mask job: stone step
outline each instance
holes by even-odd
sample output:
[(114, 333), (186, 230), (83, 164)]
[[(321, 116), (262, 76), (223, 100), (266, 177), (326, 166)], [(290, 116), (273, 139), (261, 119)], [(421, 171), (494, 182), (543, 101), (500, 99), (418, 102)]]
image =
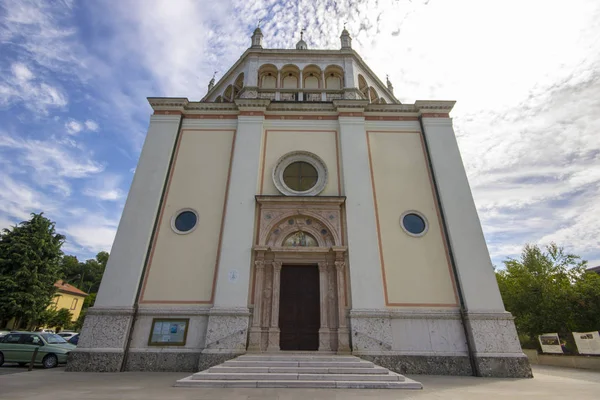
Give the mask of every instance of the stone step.
[(246, 388), (341, 388), (348, 389), (352, 388), (357, 389), (422, 389), (422, 385), (418, 382), (407, 378), (403, 381), (335, 381), (317, 380), (313, 381), (307, 380), (266, 380), (262, 381), (254, 380), (195, 380), (188, 377), (175, 382), (175, 386), (180, 387)]
[(343, 368), (337, 367), (333, 368), (319, 367), (241, 367), (215, 366), (207, 370), (211, 373), (288, 373), (311, 374), (386, 374), (390, 371), (384, 368), (375, 366), (363, 368), (359, 367), (349, 368)]
[(253, 388), (348, 388), (393, 389), (421, 389), (422, 385), (418, 382), (354, 356), (345, 356), (310, 354), (284, 354), (280, 355), (264, 354), (259, 355), (251, 354), (241, 356), (187, 377), (176, 382), (175, 386), (196, 387), (230, 387)]
[(361, 361), (359, 357), (351, 356), (325, 355), (309, 354), (301, 354), (279, 355), (256, 355), (243, 355), (235, 358), (240, 361), (323, 361), (346, 362), (354, 362)]
[(345, 361), (341, 362), (335, 361), (238, 361), (238, 359), (224, 361), (223, 366), (238, 367), (312, 367), (335, 368), (351, 368), (355, 367), (360, 368), (373, 368), (374, 364), (371, 362), (358, 359), (355, 361)]
[(394, 373), (382, 374), (305, 374), (283, 373), (222, 373), (200, 372), (192, 375), (192, 379), (197, 380), (245, 380), (268, 381), (282, 380), (287, 381), (300, 380), (317, 381), (321, 380), (332, 381), (403, 381), (404, 377)]

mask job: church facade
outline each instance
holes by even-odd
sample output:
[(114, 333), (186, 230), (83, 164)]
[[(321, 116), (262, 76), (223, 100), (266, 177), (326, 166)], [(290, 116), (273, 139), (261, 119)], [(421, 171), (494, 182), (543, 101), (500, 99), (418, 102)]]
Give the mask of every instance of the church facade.
[(344, 29), (339, 50), (311, 50), (302, 39), (294, 49), (267, 49), (262, 47), (262, 32), (257, 27), (248, 50), (215, 85), (214, 78), (204, 99), (194, 102), (184, 98), (148, 98), (154, 112), (95, 305), (88, 312), (78, 349), (71, 354), (68, 369), (106, 371), (132, 370), (197, 371), (244, 353), (276, 353), (305, 351), (357, 355), (398, 372), (513, 377), (530, 376), (529, 364), (521, 349), (511, 314), (505, 311), (450, 120), (453, 101), (418, 101), (413, 104), (400, 104), (389, 81), (383, 84), (352, 48), (350, 34)]

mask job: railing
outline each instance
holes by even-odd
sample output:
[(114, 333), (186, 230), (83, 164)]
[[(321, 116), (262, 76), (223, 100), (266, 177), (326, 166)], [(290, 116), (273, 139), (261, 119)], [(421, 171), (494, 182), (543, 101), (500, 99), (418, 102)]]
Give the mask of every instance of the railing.
[(314, 93), (308, 92), (310, 93), (304, 93), (304, 101), (313, 102), (318, 102), (322, 101), (322, 94), (320, 93)]
[(321, 102), (325, 101), (330, 102), (335, 100), (344, 98), (344, 90), (327, 90), (327, 89), (319, 91), (307, 91), (304, 89), (285, 89), (258, 89), (258, 98), (263, 99), (268, 99), (274, 101), (303, 102)]

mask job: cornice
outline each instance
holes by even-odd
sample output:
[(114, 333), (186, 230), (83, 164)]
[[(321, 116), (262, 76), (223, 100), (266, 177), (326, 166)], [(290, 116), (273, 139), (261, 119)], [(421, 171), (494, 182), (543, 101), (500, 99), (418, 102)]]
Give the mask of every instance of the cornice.
[(332, 204), (339, 205), (345, 203), (347, 197), (343, 196), (284, 196), (262, 195), (256, 195), (255, 198), (257, 203), (264, 205), (271, 204), (299, 204), (297, 205), (310, 204), (318, 205), (321, 204)]
[(368, 100), (340, 99), (329, 102), (288, 102), (272, 101), (268, 99), (254, 98), (235, 99), (235, 103), (217, 103), (196, 101), (191, 103), (187, 98), (148, 97), (148, 102), (156, 114), (181, 114), (189, 118), (201, 118), (200, 115), (210, 116), (210, 114), (221, 115), (229, 115), (233, 118), (237, 115), (243, 115), (247, 112), (266, 112), (271, 115), (278, 115), (282, 113), (297, 115), (299, 119), (308, 112), (325, 117), (353, 114), (363, 114), (371, 119), (403, 118), (408, 117), (441, 118), (449, 118), (449, 114), (456, 102), (452, 101), (428, 101), (420, 100), (412, 104), (369, 104)]
[(250, 98), (241, 99), (239, 98), (234, 100), (235, 104), (239, 111), (243, 113), (247, 111), (252, 112), (256, 111), (263, 112), (263, 114), (271, 102), (271, 100), (265, 99), (248, 99)]
[(450, 112), (453, 108), (457, 101), (445, 101), (431, 100), (433, 101), (425, 100), (427, 101), (422, 100), (418, 100), (414, 102), (414, 107), (418, 109), (422, 113), (433, 113), (446, 114)]

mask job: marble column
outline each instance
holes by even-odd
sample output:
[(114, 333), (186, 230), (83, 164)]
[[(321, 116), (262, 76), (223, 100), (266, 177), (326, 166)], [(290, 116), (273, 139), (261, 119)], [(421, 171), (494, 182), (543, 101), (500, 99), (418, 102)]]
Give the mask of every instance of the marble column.
[(350, 353), (349, 338), (349, 331), (347, 325), (346, 318), (345, 295), (345, 291), (346, 289), (344, 276), (345, 276), (345, 261), (336, 261), (335, 265), (337, 277), (337, 294), (338, 316), (338, 353)]
[(254, 308), (252, 326), (250, 330), (249, 344), (248, 351), (261, 351), (261, 343), (262, 331), (261, 326), (262, 312), (262, 308), (263, 286), (265, 265), (263, 260), (255, 260), (255, 275)]
[(276, 92), (275, 96), (276, 94), (275, 100), (277, 101), (281, 100), (281, 89), (283, 86), (281, 79), (281, 72), (279, 69), (277, 73)]
[(320, 318), (319, 341), (319, 351), (331, 351), (330, 336), (330, 332), (327, 313), (328, 309), (328, 296), (327, 294), (328, 284), (327, 280), (328, 266), (327, 262), (319, 262), (318, 264), (320, 280)]
[(321, 92), (322, 99), (321, 97), (322, 102), (323, 101), (326, 101), (326, 94), (325, 89), (326, 91), (325, 74), (323, 70), (321, 72), (321, 86), (320, 86), (322, 94)]
[(273, 282), (271, 310), (271, 318), (268, 336), (269, 337), (267, 351), (280, 351), (280, 330), (278, 325), (279, 321), (279, 309), (280, 287), (280, 275), (282, 266), (282, 262), (277, 261), (272, 262), (273, 272)]

